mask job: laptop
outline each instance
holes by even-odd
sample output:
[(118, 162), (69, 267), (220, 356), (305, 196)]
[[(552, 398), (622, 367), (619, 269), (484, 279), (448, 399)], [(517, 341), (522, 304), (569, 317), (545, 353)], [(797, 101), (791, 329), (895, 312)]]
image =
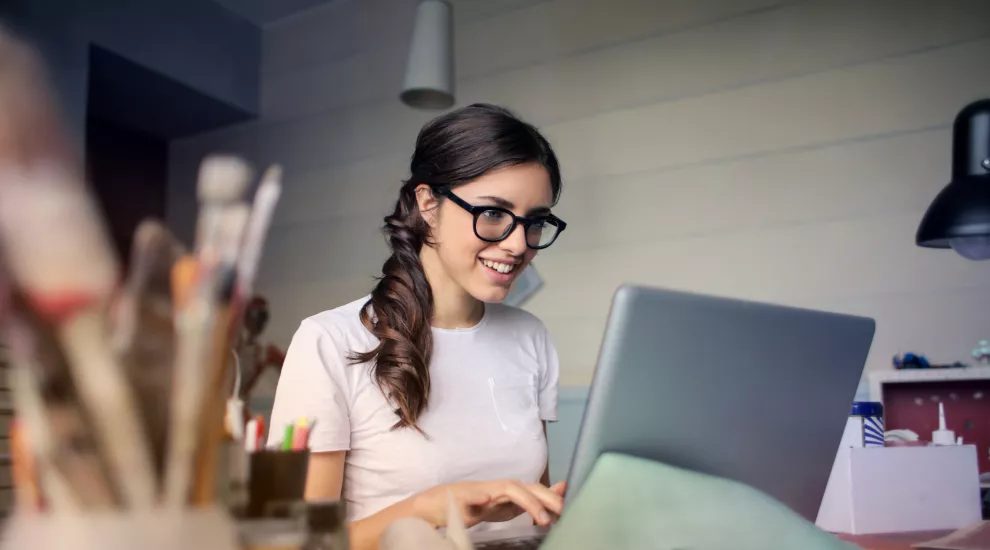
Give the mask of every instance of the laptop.
[[(816, 518), (848, 415), (875, 332), (875, 321), (869, 318), (678, 291), (627, 285), (615, 294), (568, 476), (566, 503), (577, 497), (597, 458), (605, 451), (619, 452), (741, 482), (766, 493), (813, 523)], [(476, 548), (537, 548), (548, 529), (533, 525), (478, 532), (471, 535)]]

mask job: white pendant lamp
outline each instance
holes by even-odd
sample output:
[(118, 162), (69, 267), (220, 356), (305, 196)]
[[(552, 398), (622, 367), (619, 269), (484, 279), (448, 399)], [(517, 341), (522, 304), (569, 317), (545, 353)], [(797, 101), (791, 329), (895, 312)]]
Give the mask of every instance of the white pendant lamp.
[(446, 0), (421, 0), (417, 7), (403, 86), (400, 98), (405, 104), (415, 108), (428, 109), (445, 109), (454, 105), (454, 70), (452, 5)]

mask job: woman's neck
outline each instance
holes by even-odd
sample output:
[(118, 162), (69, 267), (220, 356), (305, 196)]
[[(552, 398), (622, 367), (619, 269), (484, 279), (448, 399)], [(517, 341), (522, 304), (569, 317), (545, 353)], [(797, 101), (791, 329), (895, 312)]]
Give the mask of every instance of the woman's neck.
[(452, 329), (469, 328), (478, 324), (482, 319), (484, 312), (484, 304), (469, 294), (458, 284), (447, 276), (434, 249), (424, 246), (420, 254), (420, 258), (427, 280), (431, 287), (433, 298), (433, 316), (430, 324), (435, 328)]

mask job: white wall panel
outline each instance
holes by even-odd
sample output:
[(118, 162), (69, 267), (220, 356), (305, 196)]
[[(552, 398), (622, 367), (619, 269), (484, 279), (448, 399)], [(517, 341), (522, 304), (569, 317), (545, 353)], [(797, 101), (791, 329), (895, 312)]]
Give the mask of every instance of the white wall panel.
[[(496, 0), (455, 0), (459, 104), (485, 100), (506, 104), (543, 128), (561, 157), (566, 187), (557, 212), (571, 224), (558, 245), (538, 256), (537, 265), (547, 284), (527, 306), (547, 322), (562, 356), (564, 384), (586, 384), (593, 368), (611, 296), (620, 283), (634, 282), (869, 315), (879, 320), (870, 369), (888, 368), (892, 354), (912, 350), (938, 361), (964, 360), (990, 324), (988, 266), (914, 246), (913, 236), (924, 209), (949, 177), (950, 125), (957, 111), (970, 100), (990, 96), (990, 73), (984, 70), (990, 46), (990, 4), (982, 0), (804, 0)], [(168, 217), (176, 228), (191, 226), (195, 204), (192, 184), (199, 159), (210, 150), (247, 154), (259, 167), (277, 161), (285, 167), (285, 192), (276, 214), (258, 284), (273, 304), (269, 335), (284, 346), (302, 317), (355, 299), (369, 291), (387, 252), (379, 227), (406, 172), (418, 128), (436, 113), (408, 109), (396, 100), (414, 4), (413, 0), (350, 0), (289, 19), (265, 30), (263, 120), (177, 142), (172, 149)]]

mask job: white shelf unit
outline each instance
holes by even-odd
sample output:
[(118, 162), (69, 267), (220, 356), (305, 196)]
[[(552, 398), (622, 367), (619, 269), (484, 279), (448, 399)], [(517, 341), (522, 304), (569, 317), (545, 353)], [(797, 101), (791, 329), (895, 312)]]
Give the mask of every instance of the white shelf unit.
[(990, 366), (971, 366), (973, 367), (951, 368), (911, 369), (898, 370), (894, 369), (867, 373), (871, 401), (883, 402), (883, 386), (888, 384), (923, 383), (946, 381), (985, 380), (990, 379)]

